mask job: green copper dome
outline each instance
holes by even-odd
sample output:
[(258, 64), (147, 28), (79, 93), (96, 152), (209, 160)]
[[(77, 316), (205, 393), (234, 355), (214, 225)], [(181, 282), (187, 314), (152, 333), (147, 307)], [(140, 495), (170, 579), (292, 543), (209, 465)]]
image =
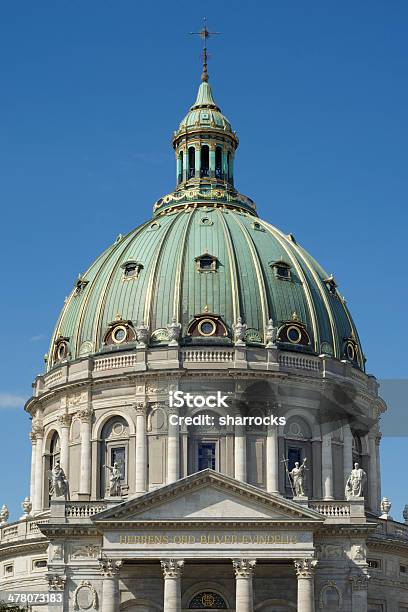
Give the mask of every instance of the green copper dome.
[[(323, 353), (339, 359), (346, 359), (363, 370), (364, 361), (356, 330), (344, 301), (338, 292), (335, 281), (297, 242), (257, 216), (254, 202), (234, 188), (232, 162), (239, 141), (214, 101), (210, 86), (205, 78), (200, 86), (197, 98), (173, 139), (177, 163), (177, 186), (175, 191), (155, 202), (155, 217), (112, 244), (76, 282), (64, 305), (51, 342), (48, 369), (66, 359), (73, 360), (86, 355), (107, 351), (134, 350), (148, 346), (152, 349), (173, 343), (182, 345), (231, 345), (236, 343), (261, 347), (273, 344), (283, 349), (318, 355)], [(209, 114), (210, 121), (203, 117), (203, 112)]]

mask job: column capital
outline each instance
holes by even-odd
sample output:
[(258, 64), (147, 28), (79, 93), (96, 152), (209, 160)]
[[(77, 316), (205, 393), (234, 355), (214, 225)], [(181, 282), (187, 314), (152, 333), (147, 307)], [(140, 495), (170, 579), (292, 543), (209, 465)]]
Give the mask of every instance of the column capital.
[(235, 574), (237, 578), (251, 578), (254, 572), (256, 564), (256, 559), (233, 559), (232, 561)]
[(37, 440), (44, 437), (44, 427), (39, 423), (33, 423), (32, 430), (30, 433), (30, 437), (32, 441), (34, 439)]
[(123, 562), (122, 560), (115, 560), (108, 558), (102, 558), (98, 560), (99, 562), (99, 568), (102, 575), (106, 578), (110, 578), (115, 577), (118, 575)]
[(48, 574), (47, 576), (49, 587), (49, 591), (64, 591), (66, 580), (66, 576), (57, 574)]
[(313, 578), (316, 566), (318, 562), (316, 559), (303, 558), (305, 559), (295, 559), (294, 562), (296, 574), (298, 579), (305, 578), (309, 579)]
[(181, 576), (184, 565), (184, 560), (166, 559), (160, 561), (163, 573), (164, 579), (173, 578), (180, 578)]
[(81, 421), (83, 423), (91, 423), (92, 421), (93, 411), (92, 409), (87, 407), (77, 412), (76, 415)]
[(370, 576), (363, 572), (358, 574), (353, 574), (349, 576), (349, 580), (351, 584), (353, 590), (367, 590), (368, 586), (368, 582), (370, 578)]
[(58, 416), (57, 419), (61, 426), (62, 427), (69, 427), (71, 423), (72, 419), (72, 416), (65, 413)]
[(140, 401), (133, 403), (133, 407), (137, 416), (146, 416), (147, 406), (146, 402)]

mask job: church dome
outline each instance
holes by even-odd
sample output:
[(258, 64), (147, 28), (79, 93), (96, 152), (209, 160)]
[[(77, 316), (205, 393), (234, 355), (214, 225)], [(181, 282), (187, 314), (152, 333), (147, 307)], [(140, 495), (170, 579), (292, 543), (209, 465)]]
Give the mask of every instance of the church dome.
[(48, 360), (48, 369), (66, 360), (72, 360), (102, 352), (130, 350), (148, 346), (153, 350), (169, 345), (176, 338), (180, 345), (230, 345), (238, 343), (261, 348), (271, 344), (296, 352), (319, 355), (325, 354), (364, 369), (364, 360), (356, 329), (335, 281), (294, 239), (258, 217), (254, 202), (237, 191), (234, 185), (233, 161), (238, 140), (229, 123), (215, 103), (205, 68), (196, 101), (172, 139), (177, 161), (177, 183), (175, 191), (161, 198), (154, 206), (154, 217), (125, 236), (120, 236), (77, 280), (65, 303), (52, 338)]

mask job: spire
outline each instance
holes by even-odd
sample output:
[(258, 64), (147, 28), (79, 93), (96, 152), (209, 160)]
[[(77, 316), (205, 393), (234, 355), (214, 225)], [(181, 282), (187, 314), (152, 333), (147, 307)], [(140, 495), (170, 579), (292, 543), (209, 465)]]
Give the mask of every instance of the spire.
[(205, 45), (203, 53), (203, 67), (202, 71), (201, 80), (203, 82), (208, 82), (209, 79), (207, 69), (207, 60), (208, 62), (207, 49)]
[(204, 27), (198, 32), (190, 32), (190, 34), (198, 35), (204, 40), (203, 47), (203, 66), (201, 78), (201, 81), (206, 83), (209, 79), (207, 69), (208, 58), (207, 45), (207, 40), (210, 36), (221, 33), (217, 32), (210, 32), (207, 27), (207, 20), (204, 16)]

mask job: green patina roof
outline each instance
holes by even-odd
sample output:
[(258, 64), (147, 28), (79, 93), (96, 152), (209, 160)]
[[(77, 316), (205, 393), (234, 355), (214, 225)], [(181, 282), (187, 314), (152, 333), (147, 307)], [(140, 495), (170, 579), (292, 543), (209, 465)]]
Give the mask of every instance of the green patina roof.
[[(61, 336), (68, 339), (70, 359), (104, 350), (104, 338), (110, 324), (116, 319), (129, 320), (136, 326), (144, 321), (158, 343), (166, 341), (166, 328), (174, 318), (182, 325), (181, 342), (185, 342), (188, 327), (196, 315), (207, 311), (221, 317), (227, 328), (229, 337), (225, 342), (231, 342), (233, 326), (241, 316), (248, 329), (248, 341), (265, 344), (265, 329), (270, 318), (277, 327), (291, 320), (294, 313), (306, 329), (312, 343), (307, 347), (296, 346), (296, 350), (330, 354), (340, 359), (345, 358), (345, 343), (349, 338), (358, 344), (358, 335), (345, 303), (333, 286), (328, 285), (328, 275), (314, 259), (289, 236), (257, 217), (254, 202), (237, 192), (229, 180), (213, 177), (178, 184), (175, 192), (160, 199), (154, 206), (156, 217), (119, 239), (102, 254), (78, 280), (63, 308), (52, 339), (50, 354), (54, 352), (55, 340)], [(230, 132), (228, 138), (236, 139), (227, 120), (215, 104), (205, 65), (196, 101), (183, 121), (180, 129), (198, 128), (199, 137), (205, 137), (214, 132), (214, 126)], [(198, 272), (196, 258), (207, 252), (218, 260), (217, 271), (209, 273)], [(283, 261), (290, 266), (291, 277), (289, 281), (278, 277), (272, 264)], [(140, 264), (140, 274), (131, 278), (124, 277), (124, 264), (131, 261)], [(361, 350), (359, 346), (359, 366), (364, 367)], [(201, 338), (201, 342), (211, 341)]]
[[(88, 352), (94, 353), (103, 349), (103, 339), (109, 325), (117, 315), (136, 324), (144, 321), (152, 332), (166, 328), (174, 316), (181, 323), (183, 335), (196, 313), (201, 313), (206, 305), (210, 312), (220, 315), (230, 331), (240, 315), (250, 329), (257, 330), (262, 339), (269, 317), (278, 325), (291, 319), (294, 311), (305, 325), (312, 340), (312, 349), (314, 353), (328, 352), (328, 346), (332, 347), (334, 357), (344, 358), (344, 343), (346, 338), (358, 336), (347, 309), (340, 296), (331, 294), (324, 281), (329, 276), (308, 254), (290, 238), (268, 223), (245, 212), (214, 207), (198, 208), (191, 207), (181, 212), (175, 211), (145, 223), (111, 246), (96, 260), (82, 277), (87, 283), (79, 294), (73, 290), (64, 307), (54, 335), (54, 339), (60, 334), (68, 339), (72, 359)], [(197, 272), (195, 258), (207, 252), (218, 258), (218, 272), (206, 274)], [(131, 260), (140, 262), (143, 266), (138, 278), (124, 281), (122, 264)], [(277, 278), (270, 264), (282, 260), (291, 265), (292, 278), (290, 282)]]

